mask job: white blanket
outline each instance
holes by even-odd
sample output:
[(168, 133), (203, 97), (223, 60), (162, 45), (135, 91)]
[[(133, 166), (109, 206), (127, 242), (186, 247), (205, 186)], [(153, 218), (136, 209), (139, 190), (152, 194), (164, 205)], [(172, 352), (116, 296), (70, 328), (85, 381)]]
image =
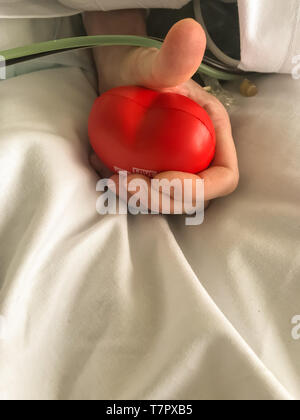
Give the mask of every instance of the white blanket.
[(271, 76), (258, 78), (259, 95), (253, 99), (238, 98), (238, 107), (231, 115), (241, 168), (241, 180), (239, 190), (228, 198), (216, 200), (207, 211), (204, 226), (185, 227), (184, 217), (140, 216), (99, 216), (96, 212), (96, 176), (88, 163), (87, 117), (97, 93), (82, 70), (70, 67), (44, 70), (0, 82), (0, 399), (300, 399), (300, 317), (300, 241), (300, 183), (299, 178), (300, 144), (299, 139), (300, 83), (287, 76)]

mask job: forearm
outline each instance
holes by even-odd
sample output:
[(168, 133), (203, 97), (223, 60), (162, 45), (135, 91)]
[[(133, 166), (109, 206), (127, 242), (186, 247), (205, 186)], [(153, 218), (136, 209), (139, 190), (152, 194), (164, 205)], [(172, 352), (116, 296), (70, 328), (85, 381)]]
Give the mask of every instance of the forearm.
[[(86, 29), (89, 35), (129, 35), (146, 36), (146, 14), (145, 10), (135, 9), (133, 10), (123, 10), (111, 12), (87, 12), (84, 16), (84, 21)], [(94, 49), (94, 57), (99, 77), (99, 90), (103, 91), (123, 84), (121, 68), (130, 51), (136, 47), (116, 46), (114, 47), (100, 47)]]

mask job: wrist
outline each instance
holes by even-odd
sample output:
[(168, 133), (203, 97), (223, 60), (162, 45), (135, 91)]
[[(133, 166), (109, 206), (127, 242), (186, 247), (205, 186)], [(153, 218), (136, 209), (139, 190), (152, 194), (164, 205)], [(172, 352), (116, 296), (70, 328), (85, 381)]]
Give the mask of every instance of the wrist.
[(130, 84), (128, 76), (130, 65), (131, 58), (139, 48), (137, 47), (115, 46), (117, 47), (113, 47), (103, 48), (99, 51), (95, 51), (95, 59), (98, 75), (99, 89), (100, 93), (104, 92), (115, 87), (122, 86)]
[[(147, 13), (145, 9), (134, 9), (132, 10), (123, 10), (108, 12), (89, 12), (84, 15), (84, 22), (88, 35), (129, 35), (146, 36), (146, 17)], [(127, 59), (138, 47), (115, 46), (113, 47), (100, 47), (94, 49), (94, 56), (99, 78), (99, 89), (101, 92), (120, 85), (126, 84), (126, 80), (124, 67), (128, 61)]]

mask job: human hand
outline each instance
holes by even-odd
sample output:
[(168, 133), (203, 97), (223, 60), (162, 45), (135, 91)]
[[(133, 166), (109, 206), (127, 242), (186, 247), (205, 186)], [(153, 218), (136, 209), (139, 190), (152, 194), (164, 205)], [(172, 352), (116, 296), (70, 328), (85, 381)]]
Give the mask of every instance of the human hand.
[[(200, 179), (204, 180), (205, 192), (204, 198), (206, 203), (213, 199), (230, 194), (235, 190), (238, 184), (239, 174), (236, 151), (232, 135), (231, 123), (225, 108), (216, 98), (205, 91), (195, 82), (191, 78), (201, 64), (206, 46), (206, 38), (202, 27), (192, 19), (186, 19), (174, 25), (167, 36), (161, 50), (140, 48), (128, 49), (123, 56), (120, 75), (115, 73), (108, 83), (108, 88), (120, 85), (138, 85), (164, 92), (172, 92), (184, 95), (195, 101), (207, 111), (211, 118), (216, 131), (216, 154), (210, 167), (199, 174), (193, 174), (173, 171), (158, 173), (154, 179), (170, 181), (179, 179), (183, 186), (185, 178), (193, 181), (193, 193), (196, 194), (196, 181)], [(151, 180), (143, 175), (128, 175), (128, 184), (133, 180), (143, 179), (148, 185), (148, 193), (143, 200), (143, 205), (150, 208), (151, 198)], [(95, 154), (91, 158), (91, 163), (96, 170), (103, 174), (103, 166)], [(171, 212), (175, 205), (173, 199), (172, 191), (170, 191)], [(118, 175), (112, 175), (112, 179), (118, 185), (119, 179)], [(160, 191), (160, 208), (161, 212), (162, 195), (164, 192)], [(127, 194), (134, 194), (131, 190)]]

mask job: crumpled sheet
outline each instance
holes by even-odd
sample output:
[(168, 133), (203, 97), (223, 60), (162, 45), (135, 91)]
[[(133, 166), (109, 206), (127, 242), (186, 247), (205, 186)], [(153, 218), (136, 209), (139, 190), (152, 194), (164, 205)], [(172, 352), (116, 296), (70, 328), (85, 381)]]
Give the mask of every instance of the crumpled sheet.
[(290, 73), (295, 72), (300, 78), (300, 67), (296, 68), (300, 63), (300, 4), (299, 0), (238, 0), (241, 34), (241, 61), (240, 68), (249, 71), (283, 73)]
[(182, 216), (99, 216), (95, 211), (97, 196), (96, 187), (97, 177), (88, 164), (87, 118), (96, 93), (83, 72), (75, 67), (40, 71), (0, 82), (0, 309), (2, 331), (0, 345), (0, 394), (3, 399), (298, 399), (300, 395), (300, 341), (292, 338), (292, 318), (300, 312), (300, 219), (299, 142), (300, 84), (287, 76), (271, 76), (258, 78), (259, 95), (251, 100), (237, 96), (238, 106), (231, 115), (241, 168), (241, 181), (238, 191), (229, 197), (214, 201), (206, 213), (205, 223), (197, 227), (186, 227)]
[[(99, 216), (96, 212), (96, 183), (98, 179), (88, 164), (87, 118), (96, 94), (88, 58), (69, 54), (56, 56), (50, 63), (42, 60), (12, 69), (14, 78), (0, 82), (0, 398), (15, 399), (148, 399), (152, 398), (169, 399), (287, 399), (300, 397), (300, 342), (291, 321), (300, 311), (299, 293), (300, 255), (300, 187), (299, 174), (300, 148), (299, 144), (300, 84), (289, 76), (258, 77), (259, 95), (251, 100), (237, 96), (237, 108), (232, 110), (232, 120), (241, 169), (241, 181), (238, 191), (229, 197), (214, 201), (206, 213), (205, 224), (197, 227), (185, 227), (184, 217), (140, 216)], [(28, 21), (1, 22), (1, 46), (7, 48), (27, 39), (33, 42), (43, 22), (36, 20), (28, 32)], [(50, 21), (44, 30), (57, 31), (56, 21)], [(17, 24), (18, 34), (13, 38), (6, 34), (13, 32)]]

